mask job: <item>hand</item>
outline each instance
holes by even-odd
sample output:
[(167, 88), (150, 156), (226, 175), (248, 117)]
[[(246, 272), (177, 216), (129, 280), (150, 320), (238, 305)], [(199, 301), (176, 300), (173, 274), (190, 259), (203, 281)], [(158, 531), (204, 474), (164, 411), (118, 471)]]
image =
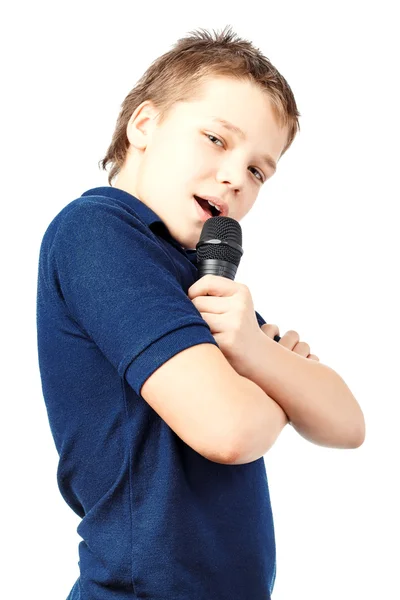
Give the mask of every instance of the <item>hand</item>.
[[(319, 358), (315, 355), (310, 353), (310, 347), (307, 343), (299, 341), (299, 335), (296, 331), (290, 330), (281, 337), (278, 343), (298, 354), (306, 358), (317, 361), (319, 362)], [(273, 339), (275, 335), (280, 335), (278, 326), (274, 324), (265, 324), (260, 327), (264, 334)]]
[(262, 334), (256, 316), (250, 291), (246, 285), (221, 276), (208, 274), (197, 280), (188, 290), (188, 296), (209, 326), (215, 340), (228, 361), (237, 373), (245, 377), (251, 370), (251, 365), (255, 362)]

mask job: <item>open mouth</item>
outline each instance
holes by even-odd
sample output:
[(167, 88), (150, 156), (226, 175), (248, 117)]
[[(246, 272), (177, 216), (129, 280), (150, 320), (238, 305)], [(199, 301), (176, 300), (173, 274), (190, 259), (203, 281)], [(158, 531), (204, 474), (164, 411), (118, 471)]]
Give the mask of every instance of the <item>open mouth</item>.
[(204, 211), (211, 216), (219, 216), (220, 212), (218, 209), (213, 206), (210, 205), (207, 200), (204, 200), (196, 196), (194, 196), (195, 199)]

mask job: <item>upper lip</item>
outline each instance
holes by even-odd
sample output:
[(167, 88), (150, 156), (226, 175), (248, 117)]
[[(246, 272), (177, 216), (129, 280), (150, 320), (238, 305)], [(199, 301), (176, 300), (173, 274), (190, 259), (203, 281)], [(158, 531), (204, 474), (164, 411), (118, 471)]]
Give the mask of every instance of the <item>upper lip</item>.
[(220, 216), (228, 216), (229, 211), (229, 207), (227, 203), (223, 200), (217, 197), (212, 196), (198, 195), (194, 195), (204, 200), (208, 200), (211, 202), (216, 205), (220, 212)]

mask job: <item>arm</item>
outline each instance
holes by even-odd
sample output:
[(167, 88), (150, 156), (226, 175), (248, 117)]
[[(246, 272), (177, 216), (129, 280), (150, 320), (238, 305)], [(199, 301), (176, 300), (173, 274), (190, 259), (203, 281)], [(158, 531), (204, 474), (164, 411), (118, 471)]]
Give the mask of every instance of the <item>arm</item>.
[(252, 462), (264, 456), (272, 446), (285, 426), (288, 422), (288, 418), (284, 410), (255, 383), (245, 377), (237, 375), (241, 378), (236, 388), (240, 390), (240, 395), (235, 397), (240, 400), (230, 407), (237, 420), (235, 443), (230, 454), (229, 464), (238, 465)]
[(293, 427), (306, 439), (318, 445), (337, 448), (357, 448), (363, 443), (365, 436), (365, 423), (362, 411), (354, 396), (344, 381), (334, 370), (323, 364), (305, 358), (289, 350), (268, 337), (260, 330), (259, 344), (255, 350), (251, 371), (245, 375), (280, 405), (287, 415)]
[[(179, 437), (194, 450), (209, 460), (222, 464), (243, 464), (257, 459), (264, 455), (273, 444), (287, 421), (284, 411), (255, 384), (235, 371), (215, 344), (207, 343), (200, 343), (180, 351), (152, 372), (142, 385), (140, 392), (142, 397)], [(126, 379), (130, 381), (129, 372)]]

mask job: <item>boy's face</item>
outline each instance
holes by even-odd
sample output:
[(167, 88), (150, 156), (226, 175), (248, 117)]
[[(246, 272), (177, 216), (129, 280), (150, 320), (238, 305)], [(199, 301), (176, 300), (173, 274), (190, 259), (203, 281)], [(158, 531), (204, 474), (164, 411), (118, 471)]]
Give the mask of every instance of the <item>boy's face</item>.
[[(277, 163), (287, 141), (288, 129), (279, 127), (272, 110), (268, 97), (254, 84), (225, 77), (214, 78), (202, 83), (203, 96), (198, 100), (175, 104), (164, 123), (160, 125), (157, 120), (158, 112), (150, 101), (143, 102), (133, 113), (127, 127), (127, 136), (131, 144), (124, 165), (112, 186), (129, 192), (151, 208), (164, 222), (172, 236), (186, 249), (195, 249), (205, 222), (199, 216), (197, 203), (193, 196), (213, 196), (223, 199), (229, 207), (228, 216), (240, 221), (250, 210), (266, 182), (274, 173), (273, 168), (262, 159), (266, 154)], [(214, 117), (223, 119), (240, 128), (247, 135), (245, 140), (213, 121)]]

